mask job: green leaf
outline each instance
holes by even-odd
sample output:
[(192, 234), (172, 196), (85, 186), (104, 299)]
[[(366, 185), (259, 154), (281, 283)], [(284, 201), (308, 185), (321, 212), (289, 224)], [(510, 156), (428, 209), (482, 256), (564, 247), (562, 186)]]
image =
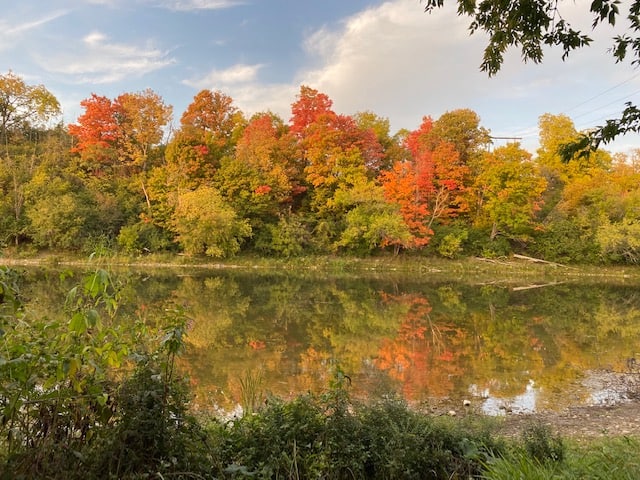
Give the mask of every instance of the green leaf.
[(73, 315), (69, 325), (69, 331), (79, 334), (85, 333), (87, 329), (87, 325), (86, 320), (84, 316), (81, 312), (77, 312)]

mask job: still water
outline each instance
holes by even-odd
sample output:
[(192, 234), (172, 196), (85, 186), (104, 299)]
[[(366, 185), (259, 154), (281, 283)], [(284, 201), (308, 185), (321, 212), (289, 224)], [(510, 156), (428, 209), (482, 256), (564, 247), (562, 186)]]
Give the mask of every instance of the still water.
[[(352, 395), (364, 399), (396, 392), (409, 401), (426, 405), (449, 401), (456, 406), (468, 399), (476, 409), (495, 414), (505, 410), (531, 411), (575, 405), (620, 401), (626, 394), (606, 379), (628, 370), (628, 360), (640, 352), (640, 284), (621, 279), (597, 280), (562, 279), (491, 281), (429, 273), (413, 275), (369, 273), (331, 275), (310, 270), (299, 273), (249, 268), (245, 269), (131, 270), (117, 274), (123, 286), (122, 313), (132, 317), (151, 319), (162, 316), (169, 305), (180, 305), (189, 319), (188, 348), (179, 365), (196, 391), (196, 409), (234, 411), (249, 389), (260, 397), (272, 394), (283, 397), (326, 390), (338, 368), (349, 377)], [(51, 314), (63, 300), (66, 286), (60, 283), (57, 271), (30, 269), (28, 295), (32, 308)]]

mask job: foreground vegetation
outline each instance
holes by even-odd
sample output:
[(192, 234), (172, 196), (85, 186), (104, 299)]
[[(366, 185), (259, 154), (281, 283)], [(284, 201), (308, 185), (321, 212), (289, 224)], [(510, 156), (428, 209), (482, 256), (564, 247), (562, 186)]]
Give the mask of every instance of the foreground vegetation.
[(3, 478), (443, 478), (637, 478), (640, 473), (637, 439), (617, 438), (596, 444), (575, 445), (554, 435), (546, 426), (531, 424), (516, 440), (499, 437), (496, 422), (473, 416), (462, 419), (430, 416), (410, 408), (400, 399), (393, 397), (364, 405), (350, 398), (350, 378), (335, 368), (332, 382), (323, 394), (303, 395), (293, 399), (263, 398), (250, 375), (242, 379), (244, 415), (238, 418), (198, 417), (189, 410), (190, 391), (176, 369), (176, 359), (183, 347), (187, 331), (184, 312), (178, 307), (167, 309), (164, 316), (153, 321), (124, 318), (119, 309), (119, 287), (109, 273), (100, 269), (80, 279), (67, 296), (63, 318), (35, 318), (24, 308), (20, 295), (20, 275), (7, 268), (0, 269), (0, 320), (2, 349), (0, 355), (0, 471)]

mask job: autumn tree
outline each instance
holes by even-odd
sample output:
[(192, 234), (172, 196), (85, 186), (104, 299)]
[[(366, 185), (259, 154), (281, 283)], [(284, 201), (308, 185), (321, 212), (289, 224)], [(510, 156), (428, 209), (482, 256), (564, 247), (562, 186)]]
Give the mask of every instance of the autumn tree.
[(472, 169), (474, 161), (478, 159), (491, 142), (490, 131), (480, 125), (481, 120), (478, 114), (472, 110), (468, 109), (455, 109), (457, 110), (448, 111), (443, 114), (434, 122), (430, 131), (427, 136), (423, 141), (431, 145), (431, 149), (435, 149), (440, 143), (447, 143), (452, 145), (459, 156), (459, 162)]
[(77, 118), (77, 123), (68, 125), (68, 131), (77, 140), (72, 150), (80, 154), (82, 160), (91, 170), (100, 171), (106, 168), (120, 172), (122, 176), (146, 170), (150, 149), (160, 144), (163, 136), (163, 130), (171, 119), (171, 107), (165, 105), (161, 97), (148, 88), (144, 92), (122, 94), (114, 100), (94, 94), (80, 103), (85, 112)]
[(93, 171), (99, 170), (104, 166), (112, 166), (116, 163), (118, 154), (117, 147), (121, 134), (117, 119), (118, 106), (110, 99), (93, 93), (90, 98), (82, 100), (80, 104), (85, 112), (77, 118), (77, 124), (69, 124), (68, 129), (69, 133), (76, 139), (76, 143), (71, 152), (81, 153), (82, 161)]
[(308, 126), (315, 122), (318, 117), (325, 114), (333, 114), (332, 105), (332, 100), (325, 94), (321, 93), (313, 88), (302, 85), (296, 100), (292, 105), (292, 115), (290, 121), (291, 133), (299, 137), (303, 136)]
[(464, 195), (469, 169), (460, 159), (460, 155), (453, 144), (443, 139), (436, 139), (433, 134), (434, 123), (430, 117), (425, 117), (420, 127), (406, 136), (405, 144), (410, 156), (407, 160), (396, 162), (391, 170), (382, 173), (381, 180), (388, 200), (399, 205), (406, 222), (414, 236), (414, 247), (420, 247), (426, 245), (433, 234), (433, 226), (436, 221), (445, 222), (467, 210), (467, 202)]
[(475, 221), (481, 225), (487, 222), (490, 226), (490, 239), (495, 239), (497, 235), (501, 234), (511, 238), (524, 238), (529, 237), (534, 226), (535, 214), (540, 208), (542, 194), (546, 186), (546, 182), (531, 159), (531, 155), (515, 142), (486, 153), (482, 161), (482, 172), (476, 180), (476, 187), (479, 194), (479, 216)]
[(288, 132), (288, 128), (280, 118), (270, 113), (254, 115), (243, 131), (237, 143), (234, 157), (224, 157), (213, 177), (213, 182), (225, 200), (232, 204), (238, 215), (249, 220), (254, 234), (252, 239), (260, 244), (265, 249), (271, 230), (266, 226), (278, 222), (280, 215), (292, 207), (298, 196), (305, 191), (299, 159), (300, 154), (296, 139)]
[[(471, 169), (463, 158), (469, 158), (478, 146), (469, 139), (470, 134), (466, 128), (461, 131), (466, 133), (457, 139), (453, 135), (443, 136), (442, 117), (437, 122), (432, 122), (430, 118), (426, 117), (419, 129), (409, 134), (406, 139), (406, 145), (412, 156), (414, 164), (422, 171), (423, 183), (419, 186), (426, 197), (429, 213), (428, 228), (431, 228), (435, 220), (447, 220), (467, 211), (468, 206), (465, 194)], [(439, 125), (436, 134), (433, 130)], [(459, 144), (453, 143), (457, 140)]]
[(359, 129), (352, 117), (331, 113), (321, 115), (311, 124), (307, 128), (301, 143), (305, 165), (304, 172), (306, 181), (310, 187), (310, 205), (313, 212), (325, 219), (334, 214), (332, 199), (337, 189), (348, 181), (349, 175), (344, 169), (357, 169), (364, 174), (365, 178), (374, 178), (380, 161), (382, 157), (382, 149), (373, 131)]
[(256, 188), (263, 187), (261, 192), (265, 194), (268, 186), (268, 193), (279, 203), (289, 203), (293, 201), (293, 197), (305, 190), (300, 186), (302, 173), (298, 159), (300, 152), (294, 140), (289, 133), (288, 128), (280, 118), (270, 113), (265, 113), (254, 116), (247, 125), (237, 143), (235, 153), (235, 159), (255, 171), (259, 179), (259, 183)]
[(122, 162), (135, 171), (146, 170), (148, 166), (150, 152), (152, 148), (161, 144), (164, 134), (164, 129), (170, 123), (172, 114), (172, 107), (165, 104), (162, 98), (150, 88), (138, 93), (124, 93), (115, 99), (117, 120), (121, 131), (121, 150)]
[(180, 128), (175, 134), (167, 149), (167, 167), (172, 184), (190, 188), (197, 186), (202, 182), (211, 179), (222, 158), (232, 156), (235, 145), (241, 132), (245, 125), (245, 121), (243, 115), (233, 103), (233, 99), (220, 91), (202, 90), (194, 98), (181, 117)]
[(540, 146), (537, 151), (537, 162), (547, 171), (549, 176), (557, 177), (561, 182), (566, 183), (579, 175), (592, 174), (594, 169), (606, 169), (610, 166), (611, 160), (610, 155), (605, 152), (598, 152), (586, 157), (577, 153), (568, 158), (562, 154), (562, 147), (579, 139), (580, 135), (576, 129), (572, 120), (564, 114), (554, 115), (548, 113), (539, 117), (539, 138)]
[(361, 130), (366, 131), (370, 130), (374, 133), (382, 149), (382, 157), (379, 164), (379, 172), (390, 169), (395, 162), (405, 160), (407, 153), (403, 145), (404, 138), (401, 132), (393, 136), (390, 133), (390, 123), (388, 118), (381, 117), (371, 111), (357, 112), (353, 117), (357, 125)]
[(204, 90), (198, 92), (181, 117), (180, 123), (182, 132), (188, 137), (193, 137), (203, 140), (208, 147), (214, 149), (216, 156), (221, 157), (225, 155), (229, 155), (236, 142), (238, 133), (244, 122), (242, 114), (234, 104), (231, 97), (219, 91)]
[(383, 156), (383, 151), (373, 128), (361, 128), (353, 117), (337, 114), (330, 109), (331, 101), (327, 96), (307, 87), (303, 86), (297, 100), (292, 106), (292, 115), (290, 131), (298, 138), (304, 170), (305, 182), (308, 187), (306, 200), (316, 223), (316, 238), (327, 247), (332, 244), (342, 227), (342, 223), (346, 210), (337, 204), (334, 197), (338, 190), (352, 187), (362, 181), (366, 182), (375, 178), (378, 174)]
[(0, 75), (0, 139), (3, 145), (7, 145), (9, 134), (13, 131), (23, 128), (27, 125), (34, 126), (40, 126), (61, 113), (60, 105), (55, 96), (42, 85), (28, 85), (23, 79), (9, 71), (6, 75)]

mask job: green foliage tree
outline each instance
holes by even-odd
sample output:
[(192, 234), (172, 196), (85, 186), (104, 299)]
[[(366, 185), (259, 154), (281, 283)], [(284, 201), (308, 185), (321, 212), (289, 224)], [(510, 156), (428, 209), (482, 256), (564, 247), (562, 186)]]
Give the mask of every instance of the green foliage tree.
[(477, 178), (477, 189), (480, 194), (480, 215), (476, 221), (480, 224), (487, 221), (491, 226), (490, 238), (494, 240), (499, 233), (512, 237), (525, 237), (530, 235), (533, 225), (536, 211), (540, 208), (541, 196), (546, 186), (545, 180), (539, 173), (535, 165), (530, 159), (530, 154), (521, 148), (519, 144), (514, 143), (496, 149), (492, 152), (487, 152), (482, 163), (482, 172)]
[(337, 242), (337, 246), (345, 248), (359, 254), (370, 254), (377, 250), (392, 246), (395, 254), (399, 252), (400, 248), (410, 246), (412, 236), (397, 206), (385, 202), (380, 194), (381, 200), (358, 204), (345, 215), (345, 228)]
[(300, 256), (306, 251), (311, 251), (313, 244), (313, 237), (303, 216), (290, 212), (280, 213), (277, 223), (273, 223), (267, 224), (262, 235), (257, 236), (255, 245), (258, 250), (266, 253), (287, 258), (292, 257)]
[(431, 130), (428, 135), (424, 140), (430, 145), (431, 149), (435, 149), (440, 143), (449, 143), (453, 145), (459, 156), (461, 164), (471, 167), (481, 154), (491, 142), (490, 131), (480, 124), (480, 118), (478, 114), (472, 110), (468, 109), (457, 109), (443, 113), (433, 124)]
[(58, 100), (43, 85), (31, 86), (18, 76), (10, 72), (5, 75), (0, 75), (0, 140), (4, 149), (0, 167), (0, 192), (3, 198), (0, 202), (0, 210), (2, 210), (4, 221), (0, 222), (1, 234), (6, 240), (13, 239), (16, 247), (25, 233), (26, 222), (24, 216), (25, 187), (39, 161), (38, 156), (42, 152), (30, 138), (39, 139), (46, 123), (61, 112)]
[(35, 244), (39, 246), (49, 248), (70, 249), (82, 247), (83, 243), (98, 224), (97, 211), (97, 206), (90, 194), (81, 186), (58, 176), (50, 176), (42, 169), (32, 180), (28, 186), (28, 202), (26, 215), (29, 221), (29, 232)]
[(252, 234), (251, 227), (246, 220), (237, 218), (235, 211), (224, 201), (216, 189), (202, 186), (197, 189), (179, 195), (173, 218), (173, 223), (177, 236), (177, 240), (187, 254), (194, 255), (204, 254), (213, 257), (227, 257), (232, 256), (238, 252), (244, 239)]

